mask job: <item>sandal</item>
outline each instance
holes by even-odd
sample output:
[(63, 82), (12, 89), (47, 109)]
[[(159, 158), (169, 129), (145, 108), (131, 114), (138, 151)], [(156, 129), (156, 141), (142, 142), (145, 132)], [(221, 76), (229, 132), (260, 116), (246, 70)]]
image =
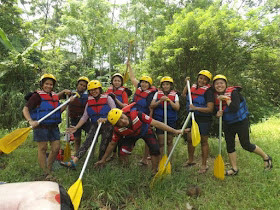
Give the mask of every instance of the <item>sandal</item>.
[[(239, 170), (238, 169), (236, 170), (232, 168), (228, 170), (227, 169), (225, 175), (228, 176), (234, 176), (238, 174)], [(233, 173), (230, 173), (231, 170)]]
[(190, 162), (187, 162), (183, 164), (183, 167), (190, 167), (196, 165), (196, 163), (194, 162), (188, 163)]
[(70, 162), (60, 162), (60, 166), (61, 165), (65, 167), (69, 168), (73, 170), (76, 170), (77, 163), (76, 165), (73, 160), (68, 161)]
[(209, 168), (207, 165), (205, 168), (199, 168), (201, 169), (197, 172), (200, 174), (202, 174), (206, 173)]
[(268, 157), (269, 158), (263, 161), (267, 163), (265, 167), (264, 168), (264, 169), (269, 170), (271, 170), (273, 168), (272, 159), (269, 155), (267, 155)]

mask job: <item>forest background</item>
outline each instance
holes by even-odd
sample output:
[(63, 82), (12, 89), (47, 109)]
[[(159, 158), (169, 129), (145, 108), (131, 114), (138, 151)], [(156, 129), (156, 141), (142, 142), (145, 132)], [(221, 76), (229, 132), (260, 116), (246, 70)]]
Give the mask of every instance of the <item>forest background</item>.
[[(53, 73), (58, 80), (56, 90), (69, 89), (75, 89), (76, 81), (79, 76), (87, 76), (91, 79), (97, 79), (102, 81), (104, 87), (108, 87), (111, 75), (117, 72), (124, 73), (128, 50), (128, 40), (134, 40), (132, 51), (131, 62), (138, 78), (145, 73), (153, 78), (155, 86), (159, 86), (159, 81), (162, 76), (168, 75), (174, 78), (176, 90), (182, 91), (185, 84), (184, 78), (189, 75), (194, 83), (197, 73), (203, 69), (208, 69), (214, 75), (220, 73), (228, 77), (230, 85), (240, 85), (244, 88), (242, 92), (248, 101), (250, 113), (250, 119), (253, 123), (267, 118), (278, 111), (280, 100), (279, 82), (280, 72), (280, 15), (280, 3), (276, 0), (244, 0), (234, 1), (222, 0), (218, 1), (204, 0), (133, 0), (120, 4), (114, 0), (109, 1), (103, 0), (20, 0), (0, 0), (0, 128), (10, 129), (20, 126), (23, 119), (21, 111), (25, 103), (24, 94), (38, 89), (38, 80), (43, 73)], [(180, 122), (186, 115), (182, 112)], [(126, 85), (134, 89), (129, 81)], [(183, 108), (185, 100), (180, 100)], [(185, 108), (180, 110), (185, 113)]]

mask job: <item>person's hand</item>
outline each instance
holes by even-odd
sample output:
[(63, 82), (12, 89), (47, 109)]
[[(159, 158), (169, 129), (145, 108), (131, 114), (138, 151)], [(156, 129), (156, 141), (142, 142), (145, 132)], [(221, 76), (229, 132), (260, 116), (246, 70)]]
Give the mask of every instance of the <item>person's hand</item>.
[(110, 93), (108, 94), (114, 101), (116, 99), (116, 95), (114, 93)]
[(223, 111), (218, 111), (216, 115), (218, 118), (223, 116)]
[(189, 81), (190, 81), (190, 77), (187, 76), (185, 79), (186, 84), (188, 80)]
[(230, 97), (223, 95), (219, 95), (218, 98), (220, 100), (224, 100), (225, 101), (230, 100)]
[(73, 96), (70, 97), (70, 102), (73, 102), (75, 99), (75, 97)]
[(191, 131), (191, 129), (190, 128), (186, 128), (184, 131), (184, 133), (192, 132)]
[(192, 104), (189, 105), (190, 110), (197, 110), (197, 107)]
[(105, 165), (106, 161), (105, 162), (102, 158), (101, 160), (97, 161), (94, 165), (95, 168), (99, 167), (103, 167)]
[(160, 99), (161, 102), (167, 101), (169, 98), (166, 96), (162, 96)]
[(175, 130), (175, 133), (173, 134), (178, 135), (183, 134), (182, 130), (180, 128), (179, 130)]
[(107, 118), (100, 118), (96, 121), (99, 123), (106, 123), (107, 122)]
[(71, 126), (71, 127), (66, 129), (66, 132), (70, 134), (72, 134), (76, 132), (77, 130), (77, 128), (73, 126)]
[(30, 120), (29, 123), (32, 128), (34, 128), (38, 126), (39, 124), (39, 122), (37, 121)]
[(72, 90), (64, 89), (63, 92), (65, 95), (71, 95), (72, 92), (70, 91)]

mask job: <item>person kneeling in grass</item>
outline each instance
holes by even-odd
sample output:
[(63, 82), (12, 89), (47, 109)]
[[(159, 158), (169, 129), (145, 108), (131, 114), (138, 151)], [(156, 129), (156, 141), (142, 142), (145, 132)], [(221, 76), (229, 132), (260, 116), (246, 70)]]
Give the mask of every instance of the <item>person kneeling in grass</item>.
[(113, 108), (108, 114), (108, 121), (114, 126), (114, 130), (112, 140), (108, 146), (104, 155), (101, 160), (95, 163), (95, 166), (101, 166), (106, 163), (106, 159), (111, 153), (118, 144), (120, 149), (119, 153), (120, 155), (120, 160), (126, 163), (127, 161), (127, 155), (131, 154), (133, 148), (135, 144), (138, 139), (142, 138), (148, 146), (150, 151), (152, 163), (152, 173), (155, 174), (158, 166), (160, 154), (159, 144), (151, 128), (151, 126), (173, 133), (177, 135), (183, 132), (181, 130), (177, 130), (169, 126), (150, 117), (144, 113), (140, 111), (134, 109), (130, 110), (122, 110), (117, 108)]
[[(225, 171), (225, 175), (230, 176), (237, 175), (239, 171), (237, 165), (237, 154), (235, 150), (235, 137), (237, 133), (240, 143), (243, 149), (256, 154), (262, 157), (264, 161), (264, 169), (268, 170), (272, 169), (272, 158), (264, 152), (261, 148), (256, 145), (251, 143), (249, 137), (249, 121), (248, 117), (249, 113), (247, 107), (245, 99), (240, 93), (241, 87), (233, 86), (235, 87), (227, 87), (227, 79), (224, 75), (216, 75), (213, 79), (213, 85), (215, 89), (214, 98), (215, 96), (215, 107), (217, 112), (216, 117), (222, 117), (223, 123), (223, 129), (225, 137), (229, 159), (231, 165), (231, 169)], [(222, 111), (218, 111), (219, 107), (220, 100), (222, 100)]]

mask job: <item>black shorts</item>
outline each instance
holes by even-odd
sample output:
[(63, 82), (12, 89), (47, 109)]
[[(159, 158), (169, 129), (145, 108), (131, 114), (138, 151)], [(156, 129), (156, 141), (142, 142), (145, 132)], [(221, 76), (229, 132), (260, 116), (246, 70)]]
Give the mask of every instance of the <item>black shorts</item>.
[[(80, 138), (81, 137), (81, 133), (83, 129), (86, 133), (88, 133), (91, 127), (91, 123), (88, 119), (85, 124), (81, 127), (78, 129), (77, 130), (74, 134), (75, 139), (76, 138)], [(71, 123), (71, 126), (76, 126), (78, 123), (80, 119), (81, 118), (72, 118), (70, 119)]]

